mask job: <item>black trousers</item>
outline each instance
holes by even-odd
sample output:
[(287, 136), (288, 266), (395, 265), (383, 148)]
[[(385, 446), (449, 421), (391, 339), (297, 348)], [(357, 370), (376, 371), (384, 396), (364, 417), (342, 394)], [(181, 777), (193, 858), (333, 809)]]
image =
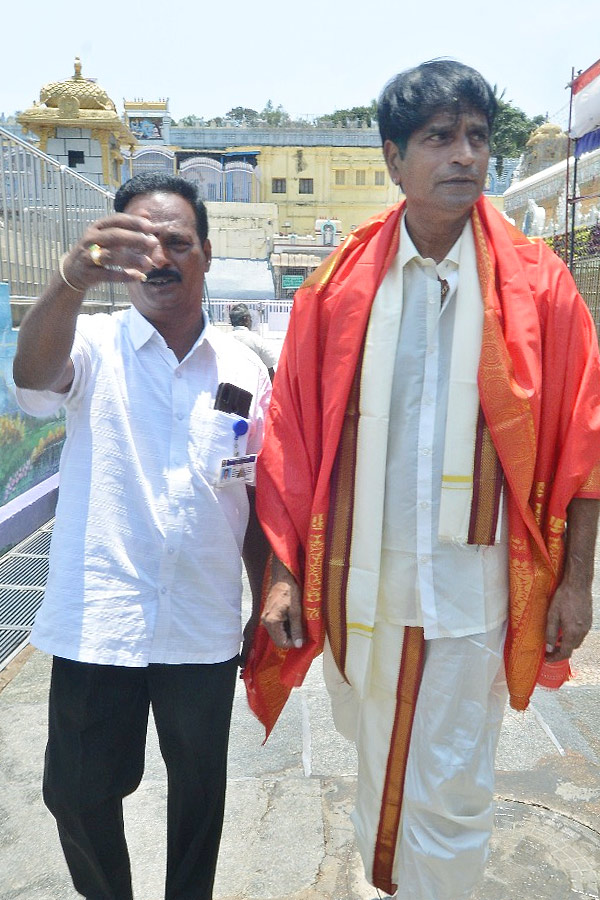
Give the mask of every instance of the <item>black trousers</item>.
[(166, 900), (211, 900), (224, 811), (227, 747), (238, 659), (212, 665), (149, 665), (146, 669), (88, 664), (54, 657), (49, 704), (49, 733), (43, 783), (44, 801), (57, 820), (60, 839), (75, 888), (89, 900), (133, 900), (130, 865), (124, 830), (122, 799), (137, 789), (143, 774), (148, 716), (151, 703), (168, 779), (168, 798)]

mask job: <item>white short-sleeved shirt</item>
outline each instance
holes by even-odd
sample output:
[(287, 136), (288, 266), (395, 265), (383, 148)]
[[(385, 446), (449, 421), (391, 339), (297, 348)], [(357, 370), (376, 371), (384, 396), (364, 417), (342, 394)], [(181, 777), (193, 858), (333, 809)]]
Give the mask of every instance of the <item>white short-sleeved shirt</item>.
[[(72, 353), (75, 375), (69, 394), (17, 390), (19, 403), (29, 414), (47, 416), (65, 405), (67, 434), (60, 465), (60, 487), (46, 592), (32, 632), (32, 642), (45, 652), (71, 659), (102, 664), (144, 666), (150, 663), (213, 663), (230, 659), (239, 652), (241, 633), (241, 552), (248, 516), (246, 485), (238, 483), (216, 488), (216, 474), (222, 458), (260, 450), (271, 387), (267, 370), (253, 354), (206, 323), (199, 340), (180, 363), (153, 326), (133, 308), (111, 315), (80, 316)], [(247, 433), (236, 440), (232, 426), (240, 417), (213, 410), (215, 395), (221, 381), (236, 384), (252, 393)]]
[[(508, 530), (504, 522), (499, 540), (493, 547), (439, 541), (438, 534), (450, 367), (459, 271), (459, 243), (455, 244), (441, 264), (420, 257), (402, 221), (399, 262), (403, 269), (403, 308), (391, 400), (386, 479), (379, 613), (386, 619), (400, 624), (422, 626), (426, 639), (474, 634), (492, 630), (506, 619), (508, 607)], [(440, 277), (448, 282), (449, 292), (442, 307)]]

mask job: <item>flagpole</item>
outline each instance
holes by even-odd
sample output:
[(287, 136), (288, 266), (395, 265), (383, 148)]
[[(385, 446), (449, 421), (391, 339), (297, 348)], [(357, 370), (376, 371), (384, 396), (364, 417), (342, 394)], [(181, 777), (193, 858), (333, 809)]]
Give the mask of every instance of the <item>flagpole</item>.
[[(579, 141), (582, 141), (581, 152), (590, 151), (598, 146), (595, 135), (596, 130), (600, 135), (600, 58), (584, 71), (579, 70), (576, 78), (573, 67), (570, 86), (569, 121), (566, 173), (565, 224), (564, 262), (572, 269), (574, 265), (575, 245), (576, 204), (588, 197), (578, 196), (577, 187), (579, 152)], [(570, 193), (570, 165), (571, 149), (574, 145), (574, 159), (572, 193)], [(571, 209), (571, 226), (569, 235), (569, 205)]]
[(569, 260), (569, 185), (570, 165), (571, 143), (572, 110), (573, 104), (573, 84), (575, 77), (575, 68), (572, 68), (571, 80), (569, 85), (570, 91), (569, 113), (567, 134), (568, 138), (567, 150), (566, 171), (565, 200), (565, 230), (564, 253), (564, 261), (568, 266)]
[(575, 209), (577, 201), (581, 199), (577, 195), (577, 180), (578, 158), (576, 154), (577, 139), (575, 139), (575, 152), (573, 172), (573, 195), (571, 199), (571, 227), (570, 240), (569, 263), (569, 268), (572, 272), (573, 268), (575, 244), (575, 217), (576, 209)]

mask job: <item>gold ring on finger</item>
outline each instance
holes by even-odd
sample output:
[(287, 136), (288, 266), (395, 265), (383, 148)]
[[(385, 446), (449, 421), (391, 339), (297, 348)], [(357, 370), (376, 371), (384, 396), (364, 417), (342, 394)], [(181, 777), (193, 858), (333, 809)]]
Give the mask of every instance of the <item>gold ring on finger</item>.
[(89, 246), (89, 254), (93, 262), (96, 266), (103, 267), (102, 258), (102, 248), (96, 243)]

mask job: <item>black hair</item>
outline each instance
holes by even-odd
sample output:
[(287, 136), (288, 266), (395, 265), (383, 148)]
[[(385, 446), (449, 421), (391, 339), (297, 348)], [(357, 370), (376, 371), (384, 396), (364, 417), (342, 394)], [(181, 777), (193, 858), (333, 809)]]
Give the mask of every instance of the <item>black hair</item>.
[(470, 110), (481, 112), (485, 117), (491, 132), (497, 109), (497, 102), (493, 90), (480, 73), (468, 66), (453, 60), (434, 59), (397, 75), (386, 84), (379, 98), (377, 110), (378, 122), (382, 143), (388, 140), (394, 141), (403, 157), (410, 136), (430, 119), (432, 115), (441, 110), (453, 112), (457, 115)]
[(123, 212), (128, 204), (135, 196), (160, 192), (178, 194), (188, 201), (194, 209), (196, 220), (196, 229), (201, 243), (204, 244), (208, 235), (208, 220), (207, 211), (204, 203), (198, 196), (198, 191), (195, 184), (183, 178), (159, 172), (138, 173), (123, 184), (118, 190), (114, 198), (114, 208), (116, 212)]
[(246, 304), (242, 303), (238, 303), (231, 307), (229, 314), (230, 321), (233, 326), (240, 326), (247, 325), (249, 328), (249, 320), (251, 324), (252, 319), (250, 311)]

